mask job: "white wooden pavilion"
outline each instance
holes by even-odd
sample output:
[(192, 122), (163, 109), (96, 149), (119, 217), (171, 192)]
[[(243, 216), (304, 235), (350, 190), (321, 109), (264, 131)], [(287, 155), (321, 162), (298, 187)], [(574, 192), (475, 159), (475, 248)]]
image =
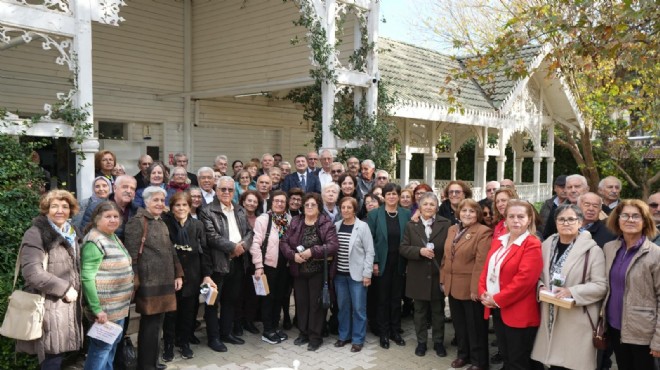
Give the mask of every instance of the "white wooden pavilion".
[[(294, 3), (268, 0), (125, 0), (0, 0), (0, 106), (25, 115), (43, 113), (44, 103), (55, 103), (57, 93), (71, 94), (74, 106), (87, 108), (95, 131), (89, 131), (81, 146), (87, 159), (77, 159), (82, 168), (76, 175), (77, 194), (80, 199), (90, 196), (94, 170), (92, 154), (101, 149), (112, 149), (131, 174), (136, 172), (136, 157), (153, 149), (165, 161), (177, 152), (189, 153), (191, 170), (210, 163), (218, 153), (246, 161), (265, 152), (280, 153), (287, 159), (310, 150), (311, 124), (303, 121), (300, 107), (280, 99), (291, 89), (310, 85), (310, 50), (304, 42), (292, 46), (291, 39), (303, 39), (307, 31), (291, 23), (299, 17), (299, 4), (310, 7), (330, 36), (327, 41), (333, 45), (337, 15), (358, 11), (368, 18), (368, 40), (392, 51), (383, 54), (379, 69), (378, 52), (369, 55), (366, 71), (353, 71), (347, 61), (352, 50), (360, 45), (360, 30), (354, 17), (348, 16), (342, 37), (344, 42), (328, 66), (336, 71), (338, 83), (365, 90), (367, 107), (374, 113), (379, 75), (392, 78), (404, 101), (395, 111), (401, 134), (401, 182), (408, 182), (408, 164), (412, 153), (424, 153), (426, 162), (425, 182), (434, 183), (435, 159), (447, 155), (455, 165), (455, 154), (469, 137), (476, 137), (479, 143), (473, 184), (478, 191), (485, 181), (484, 163), (490, 155), (498, 158), (498, 178), (508, 161), (519, 168), (525, 157), (534, 160), (534, 184), (541, 184), (540, 167), (544, 157), (548, 167), (546, 183), (552, 182), (553, 124), (580, 125), (580, 116), (560, 79), (547, 79), (541, 71), (528, 79), (516, 82), (496, 81), (493, 87), (500, 94), (493, 98), (479, 91), (489, 88), (473, 83), (465, 100), (466, 114), (450, 113), (439, 91), (450, 61), (442, 55), (401, 43), (378, 39), (378, 0), (301, 0)], [(347, 144), (336, 139), (329, 130), (335, 85), (324, 84), (323, 148), (335, 150)], [(27, 131), (29, 135), (59, 137), (72, 135), (61, 122), (47, 120)], [(438, 137), (451, 134), (451, 152), (437, 153), (434, 149)], [(547, 184), (528, 196), (531, 201), (548, 196)], [(543, 59), (532, 52), (527, 56), (530, 67), (543, 66)], [(503, 153), (508, 142), (515, 148), (516, 159), (506, 159)], [(499, 138), (496, 147), (487, 146), (487, 136), (495, 134)], [(523, 150), (530, 139), (534, 144), (532, 153)], [(540, 140), (544, 130), (548, 133), (546, 141)], [(72, 78), (77, 88), (71, 91)]]

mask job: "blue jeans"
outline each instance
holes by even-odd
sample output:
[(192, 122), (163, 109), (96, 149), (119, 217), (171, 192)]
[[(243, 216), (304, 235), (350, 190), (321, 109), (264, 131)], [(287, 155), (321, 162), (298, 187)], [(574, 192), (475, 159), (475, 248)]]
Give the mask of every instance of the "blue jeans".
[(334, 279), (335, 289), (338, 307), (339, 337), (340, 340), (346, 340), (351, 339), (353, 344), (364, 344), (366, 333), (366, 306), (367, 288), (363, 286), (363, 282), (353, 280), (349, 275), (337, 274)]
[[(113, 370), (113, 362), (118, 343), (122, 340), (123, 336), (120, 334), (112, 345), (97, 339), (95, 339), (90, 337), (88, 351), (84, 366), (84, 370)], [(113, 322), (123, 327), (124, 325), (124, 318)]]

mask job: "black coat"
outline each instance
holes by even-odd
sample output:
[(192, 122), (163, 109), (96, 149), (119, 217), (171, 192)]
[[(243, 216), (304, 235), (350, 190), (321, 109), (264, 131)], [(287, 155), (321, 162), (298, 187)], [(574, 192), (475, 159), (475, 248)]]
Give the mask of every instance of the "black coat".
[[(308, 192), (312, 192), (321, 193), (321, 186), (320, 181), (317, 176), (313, 173), (307, 172), (305, 176), (306, 188), (302, 190), (307, 193)], [(281, 186), (281, 190), (288, 192), (292, 188), (302, 188), (300, 182), (299, 174), (296, 171), (286, 176)]]
[(590, 234), (591, 232), (592, 239), (596, 242), (599, 247), (603, 248), (606, 243), (616, 239), (616, 236), (612, 233), (607, 228), (604, 222), (600, 220), (595, 221), (587, 230)]

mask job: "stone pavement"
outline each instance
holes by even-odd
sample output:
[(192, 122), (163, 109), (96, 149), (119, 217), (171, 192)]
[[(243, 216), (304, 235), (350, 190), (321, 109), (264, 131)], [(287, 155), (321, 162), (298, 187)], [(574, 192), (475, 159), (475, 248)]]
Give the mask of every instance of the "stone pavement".
[[(229, 351), (225, 353), (217, 353), (209, 349), (205, 344), (204, 329), (196, 332), (203, 344), (192, 346), (195, 356), (192, 360), (183, 360), (177, 352), (174, 361), (167, 364), (170, 370), (192, 370), (201, 369), (208, 370), (225, 369), (229, 370), (248, 369), (291, 368), (294, 360), (300, 360), (299, 370), (316, 369), (442, 369), (451, 369), (450, 364), (456, 356), (456, 348), (449, 344), (453, 336), (453, 328), (450, 322), (445, 325), (445, 342), (448, 352), (448, 357), (439, 358), (430, 347), (425, 357), (419, 357), (414, 354), (416, 343), (412, 318), (405, 318), (402, 323), (406, 345), (398, 346), (392, 342), (389, 350), (382, 349), (379, 345), (379, 338), (368, 332), (364, 349), (358, 353), (350, 353), (350, 345), (337, 349), (333, 345), (338, 337), (331, 335), (324, 339), (323, 345), (315, 352), (307, 351), (306, 346), (294, 346), (293, 341), (299, 333), (295, 327), (287, 332), (289, 339), (282, 343), (273, 346), (260, 340), (261, 336), (246, 332), (242, 338), (246, 340), (246, 344), (238, 346), (227, 344)], [(432, 348), (432, 343), (429, 330), (429, 342)], [(494, 353), (494, 347), (490, 350)]]

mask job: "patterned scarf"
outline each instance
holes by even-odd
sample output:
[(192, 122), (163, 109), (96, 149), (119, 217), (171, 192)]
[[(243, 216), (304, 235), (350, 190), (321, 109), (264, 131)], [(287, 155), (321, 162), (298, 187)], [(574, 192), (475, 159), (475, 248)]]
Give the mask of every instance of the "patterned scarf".
[[(557, 245), (559, 241), (559, 237), (558, 235), (554, 237), (552, 244), (552, 254), (550, 268), (550, 278), (553, 279), (554, 274), (562, 271), (564, 264), (567, 258), (575, 243), (574, 239), (562, 255), (557, 259), (558, 250)], [(553, 325), (555, 313), (555, 304), (549, 304), (549, 314), (548, 329), (551, 334)]]
[(272, 212), (272, 217), (273, 223), (277, 226), (279, 239), (281, 239), (284, 235), (288, 227), (288, 218), (286, 213), (279, 214), (273, 213)]
[(72, 248), (74, 256), (76, 253), (76, 247), (75, 243), (76, 239), (76, 232), (69, 222), (65, 222), (61, 229), (55, 225), (52, 221), (48, 220), (49, 224), (53, 227), (53, 229), (57, 232), (69, 243)]

